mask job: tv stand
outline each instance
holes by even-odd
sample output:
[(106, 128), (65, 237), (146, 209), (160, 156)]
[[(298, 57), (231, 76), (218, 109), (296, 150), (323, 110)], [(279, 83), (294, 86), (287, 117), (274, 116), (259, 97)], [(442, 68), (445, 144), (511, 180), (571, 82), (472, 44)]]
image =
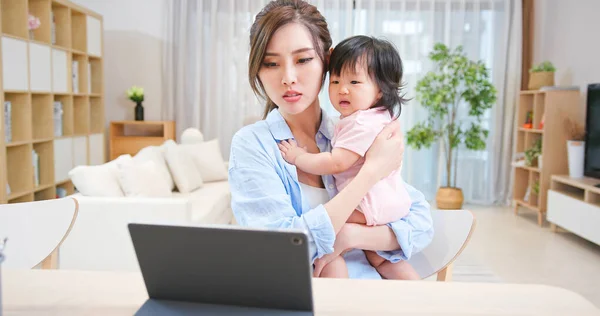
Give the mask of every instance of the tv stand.
[(573, 178), (566, 176), (553, 175), (551, 178), (551, 188), (548, 192), (547, 211), (547, 219), (551, 224), (552, 231), (555, 231), (558, 226), (567, 230), (581, 237), (600, 245), (600, 210), (600, 179), (588, 178)]

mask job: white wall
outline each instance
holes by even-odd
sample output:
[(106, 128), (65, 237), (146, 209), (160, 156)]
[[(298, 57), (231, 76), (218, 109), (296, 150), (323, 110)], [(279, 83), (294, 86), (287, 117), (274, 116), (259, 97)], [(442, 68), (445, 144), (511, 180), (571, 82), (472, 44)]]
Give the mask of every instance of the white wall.
[(163, 17), (165, 0), (71, 0), (76, 3), (92, 10), (103, 16), (104, 28), (105, 86), (106, 122), (117, 120), (134, 120), (134, 103), (126, 98), (124, 91), (132, 85), (144, 86), (145, 90), (145, 99), (144, 104), (146, 120), (161, 120), (162, 83), (161, 78)]
[(600, 41), (598, 35), (600, 28), (600, 0), (579, 0), (575, 1), (555, 0), (536, 0), (534, 28), (535, 35), (534, 46), (534, 64), (548, 59), (556, 65), (557, 71), (555, 79), (557, 85), (579, 85), (583, 93), (582, 104), (583, 106), (587, 84), (600, 82)]

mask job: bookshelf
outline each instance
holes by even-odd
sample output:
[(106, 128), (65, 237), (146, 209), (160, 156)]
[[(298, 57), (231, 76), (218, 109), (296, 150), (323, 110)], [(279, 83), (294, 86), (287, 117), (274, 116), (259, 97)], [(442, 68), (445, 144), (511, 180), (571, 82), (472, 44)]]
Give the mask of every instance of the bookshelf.
[[(15, 203), (51, 199), (57, 196), (57, 191), (72, 194), (75, 190), (67, 175), (70, 170), (80, 164), (100, 164), (105, 162), (105, 123), (102, 16), (67, 0), (1, 0), (0, 5), (0, 74), (0, 98), (4, 107), (0, 113), (0, 203)], [(28, 12), (40, 19), (40, 27), (32, 31), (28, 30)], [(6, 102), (11, 103), (8, 111)]]
[[(583, 118), (580, 103), (580, 90), (536, 90), (534, 91), (521, 91), (518, 105), (515, 129), (516, 153), (521, 154), (533, 147), (537, 142), (541, 142), (541, 165), (539, 159), (534, 159), (531, 165), (524, 165), (513, 162), (514, 175), (513, 190), (513, 202), (515, 215), (521, 210), (527, 210), (537, 212), (539, 225), (542, 226), (547, 207), (547, 194), (551, 184), (551, 175), (568, 173), (567, 146), (567, 136), (564, 129), (564, 119), (568, 117), (583, 124)], [(529, 120), (531, 125), (524, 126)]]

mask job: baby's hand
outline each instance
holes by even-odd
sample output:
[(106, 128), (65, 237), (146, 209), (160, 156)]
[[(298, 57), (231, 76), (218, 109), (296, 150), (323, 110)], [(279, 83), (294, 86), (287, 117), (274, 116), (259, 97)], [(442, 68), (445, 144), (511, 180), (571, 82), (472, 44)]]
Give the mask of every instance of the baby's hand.
[(308, 153), (306, 149), (298, 146), (295, 140), (286, 141), (288, 140), (282, 140), (278, 145), (282, 155), (285, 161), (293, 165), (295, 165), (296, 160), (298, 156)]

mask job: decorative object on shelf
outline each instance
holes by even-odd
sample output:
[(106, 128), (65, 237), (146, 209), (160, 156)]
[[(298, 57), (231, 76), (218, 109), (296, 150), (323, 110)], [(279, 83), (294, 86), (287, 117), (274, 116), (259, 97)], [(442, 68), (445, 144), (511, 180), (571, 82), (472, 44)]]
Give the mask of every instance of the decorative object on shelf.
[(583, 178), (584, 174), (583, 169), (584, 169), (585, 149), (585, 130), (584, 126), (567, 117), (564, 120), (564, 126), (567, 138), (567, 147), (568, 157), (569, 175), (573, 178)]
[(34, 182), (34, 186), (37, 187), (40, 185), (40, 171), (39, 158), (39, 154), (35, 151), (37, 150), (32, 150), (32, 161)]
[(544, 128), (545, 112), (542, 116), (542, 117), (539, 124), (538, 129), (542, 129)]
[(58, 101), (55, 101), (54, 104), (53, 111), (54, 131), (54, 135), (55, 137), (59, 137), (63, 135), (63, 114), (64, 114), (62, 102)]
[(532, 111), (528, 111), (526, 116), (526, 120), (524, 124), (523, 125), (524, 128), (531, 129), (533, 126), (533, 113)]
[(64, 188), (59, 187), (57, 188), (56, 189), (56, 198), (63, 198), (67, 196), (67, 190)]
[(539, 185), (539, 180), (535, 181), (535, 182), (532, 187), (532, 192), (536, 195), (540, 194), (539, 193), (540, 186)]
[(542, 138), (538, 138), (532, 147), (525, 150), (525, 160), (526, 166), (534, 166), (535, 161), (536, 163), (536, 158), (537, 158), (541, 155), (542, 151)]
[(79, 63), (77, 60), (73, 60), (72, 63), (72, 87), (73, 93), (79, 93)]
[(127, 95), (129, 99), (136, 103), (135, 110), (135, 120), (138, 121), (143, 121), (144, 119), (144, 109), (142, 105), (142, 103), (144, 100), (144, 91), (143, 87), (138, 87), (134, 85), (135, 86), (133, 86), (127, 90)]
[(4, 115), (5, 123), (4, 121), (5, 133), (5, 142), (8, 143), (12, 142), (12, 123), (11, 125), (12, 118), (11, 120), (12, 112), (12, 106), (11, 101), (5, 101), (4, 104)]
[(552, 63), (548, 61), (544, 61), (538, 65), (533, 67), (529, 70), (530, 74), (528, 85), (528, 90), (537, 90), (545, 86), (554, 86), (554, 76), (556, 69)]
[[(451, 51), (445, 44), (437, 43), (428, 57), (434, 62), (436, 69), (427, 73), (417, 84), (417, 99), (424, 108), (428, 110), (430, 115), (426, 121), (418, 123), (407, 132), (407, 145), (419, 149), (429, 147), (438, 140), (442, 140), (445, 156), (447, 177), (446, 186), (439, 189), (436, 198), (438, 208), (445, 209), (461, 209), (464, 198), (461, 189), (457, 187), (456, 180), (457, 159), (459, 145), (463, 144), (468, 150), (485, 150), (488, 131), (480, 123), (482, 115), (496, 103), (496, 91), (489, 76), (489, 70), (482, 61), (473, 61), (468, 59), (461, 46)], [(460, 121), (457, 116), (461, 102), (468, 104), (469, 123)]]
[(41, 23), (38, 17), (32, 16), (34, 15), (29, 14), (28, 17), (28, 25), (29, 35), (29, 39), (33, 40), (34, 38), (34, 30), (40, 27)]

